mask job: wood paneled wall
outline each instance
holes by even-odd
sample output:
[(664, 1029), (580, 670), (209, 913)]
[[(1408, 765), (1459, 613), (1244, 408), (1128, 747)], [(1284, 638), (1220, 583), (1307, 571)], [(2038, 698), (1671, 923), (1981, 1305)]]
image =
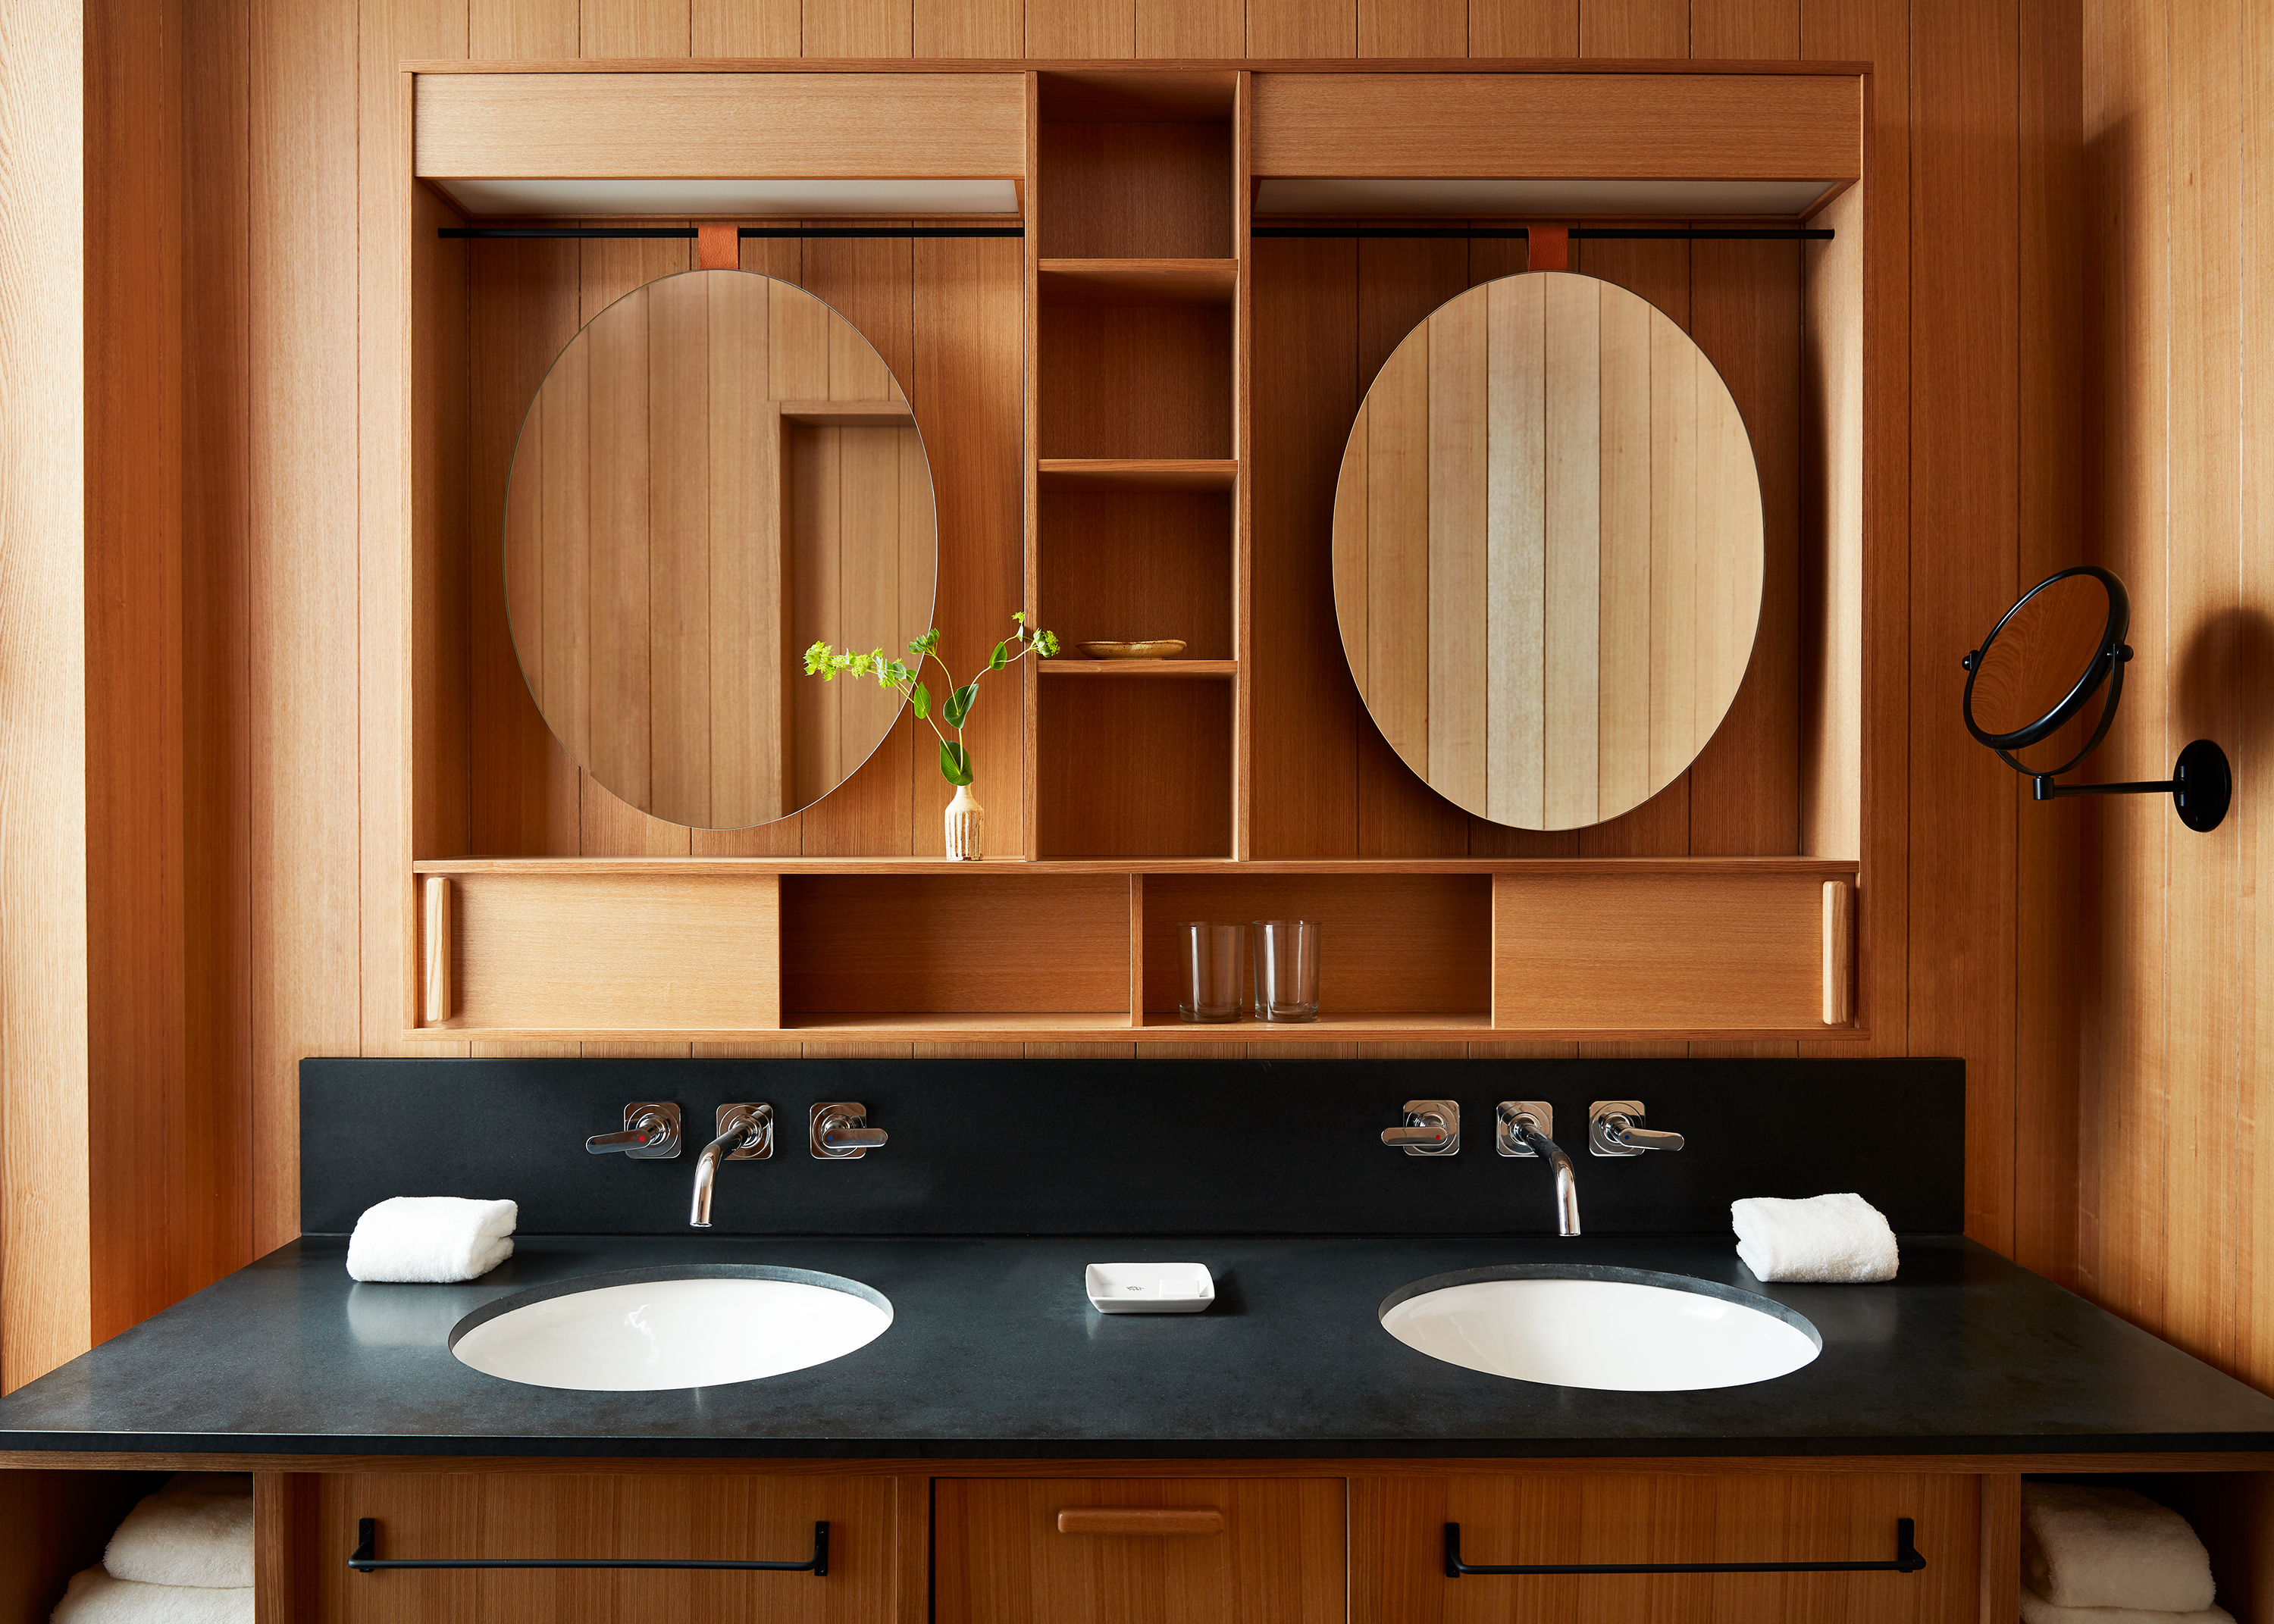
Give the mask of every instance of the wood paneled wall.
[[(2074, 1022), (2059, 981), (2039, 970), (2066, 943), (2022, 898), (2062, 895), (2060, 830), (1957, 725), (1958, 658), (2028, 576), (2077, 551), (2074, 331), (2079, 238), (2079, 13), (2068, 0), (187, 0), (180, 11), (181, 786), (186, 1100), (205, 1126), (195, 1187), (221, 1229), (210, 1237), (145, 1228), (169, 1264), (132, 1275), (117, 1309), (130, 1320), (297, 1233), (297, 1061), (305, 1054), (394, 1053), (405, 1005), (403, 817), (466, 819), (465, 806), (408, 807), (400, 663), (497, 658), (405, 619), (405, 499), (469, 515), (507, 450), (478, 432), (470, 492), (447, 467), (407, 481), (399, 382), (471, 367), (478, 392), (513, 381), (481, 346), (495, 322), (409, 324), (408, 233), (431, 231), (435, 206), (402, 200), (403, 58), (687, 56), (1800, 56), (1874, 63), (1868, 229), (1910, 244), (1871, 293), (1876, 364), (1865, 411), (1875, 529), (1866, 567), (1880, 619), (1866, 680), (1901, 773), (1867, 792), (1908, 810), (1864, 828), (1865, 897), (1908, 948), (1866, 965), (1882, 1050), (1963, 1056), (1969, 1064), (1969, 1229), (1984, 1242), (2063, 1274), (2074, 1241)], [(0, 15), (40, 43), (0, 51), (12, 120), (21, 84), (43, 95), (40, 142), (5, 145), (3, 283), (59, 319), (9, 324), (0, 379), (72, 380), (34, 435), (2, 411), (1, 482), (0, 658), (68, 689), (79, 671), (77, 472), (53, 447), (77, 443), (76, 284), (64, 83), (34, 85), (69, 26), (35, 0), (11, 0)], [(11, 1226), (33, 1158), (84, 1183), (87, 1142), (21, 1133), (27, 1108), (83, 1086), (87, 1001), (68, 996), (17, 1026), (24, 996), (76, 988), (83, 750), (74, 717), (0, 681), (7, 821), (4, 942)], [(1801, 277), (1771, 246), (1598, 247), (1585, 264), (1659, 298), (1716, 355), (1747, 355), (1751, 378), (1723, 362), (1741, 403), (1805, 387), (1797, 334), (1759, 325), (1758, 277)], [(1713, 767), (1709, 751), (1678, 810), (1683, 850), (1790, 849), (1796, 787)], [(1256, 354), (1257, 369), (1312, 368), (1330, 398), (1349, 400), (1424, 306), (1375, 310), (1354, 350)], [(1285, 849), (1397, 849), (1397, 804), (1319, 808), (1333, 827), (1284, 827)], [(999, 484), (942, 496), (942, 530), (1017, 523), (1015, 468)], [(572, 775), (538, 776), (553, 798), (516, 812), (538, 849), (581, 818)], [(515, 353), (550, 354), (578, 311), (520, 306)], [(963, 323), (1005, 320), (977, 265), (948, 284)], [(11, 1346), (4, 1380), (17, 1383), (72, 1350), (71, 1338)], [(24, 1237), (8, 1229), (7, 1259), (83, 1254), (84, 1236)], [(1353, 252), (1350, 245), (1276, 244), (1257, 257), (1260, 325), (1276, 257)], [(1789, 587), (1763, 645), (1777, 660), (1801, 660)], [(1773, 427), (1785, 487), (1802, 477), (1790, 416)], [(587, 264), (586, 291), (664, 267)], [(1455, 291), (1483, 269), (1457, 244), (1442, 278)], [(1367, 244), (1365, 256), (1437, 255), (1439, 244)], [(900, 780), (893, 816), (925, 820), (914, 781)], [(1796, 703), (1791, 685), (1764, 684), (1744, 706)], [(1267, 598), (1257, 605), (1257, 652), (1275, 648)], [(161, 17), (157, 0), (114, 0), (127, 16)], [(1259, 525), (1288, 490), (1254, 491)], [(653, 252), (532, 246), (529, 255)], [(1797, 568), (1789, 531), (1771, 557)], [(123, 1079), (131, 1105), (157, 1086)], [(916, 251), (983, 256), (985, 244)]]
[(2274, 1187), (2268, 1101), (2274, 1085), (2274, 915), (2262, 892), (2274, 868), (2274, 14), (2248, 0), (2086, 0), (2083, 128), (2090, 214), (2084, 332), (2092, 476), (2084, 487), (2096, 557), (2127, 583), (2135, 657), (2102, 771), (2109, 778), (2165, 777), (2180, 748), (2198, 736), (2222, 743), (2237, 776), (2233, 809), (2211, 834), (2187, 831), (2160, 797), (2092, 807), (2081, 824), (2090, 952), (2079, 997), (2082, 1064), (2080, 1278), (2086, 1290), (2120, 1313), (2263, 1388), (2274, 1386)]

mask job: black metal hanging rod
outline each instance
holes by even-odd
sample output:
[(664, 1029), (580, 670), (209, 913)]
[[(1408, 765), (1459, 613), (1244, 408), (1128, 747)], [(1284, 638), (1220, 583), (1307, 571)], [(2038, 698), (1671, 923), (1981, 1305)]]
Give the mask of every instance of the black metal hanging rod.
[[(1707, 229), (1693, 228), (1571, 228), (1568, 234), (1571, 240), (1628, 240), (1824, 241), (1834, 238), (1834, 229), (1816, 228)], [(1524, 239), (1530, 236), (1527, 228), (1397, 228), (1257, 227), (1251, 228), (1251, 237), (1285, 238), (1440, 239)]]
[[(911, 228), (869, 227), (741, 227), (737, 231), (738, 238), (913, 238), (1022, 237), (1024, 227), (930, 227)], [(437, 236), (449, 239), (519, 239), (539, 238), (603, 239), (695, 239), (698, 234), (695, 228), (648, 228), (501, 227), (498, 228), (440, 228)]]
[(681, 1569), (807, 1572), (822, 1578), (828, 1575), (829, 1522), (816, 1522), (812, 1556), (802, 1561), (678, 1559), (384, 1559), (377, 1557), (377, 1519), (365, 1517), (358, 1522), (358, 1544), (346, 1563), (350, 1570), (367, 1575), (378, 1572), (409, 1569), (604, 1568)]

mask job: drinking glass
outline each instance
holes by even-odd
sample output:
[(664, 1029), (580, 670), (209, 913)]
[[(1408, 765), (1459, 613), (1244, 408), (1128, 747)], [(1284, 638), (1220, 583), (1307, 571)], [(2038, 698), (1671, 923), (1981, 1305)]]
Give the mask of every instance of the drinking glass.
[(1179, 1015), (1186, 1022), (1214, 1024), (1234, 1021), (1239, 1016), (1245, 928), (1238, 924), (1186, 922), (1177, 926), (1182, 960), (1182, 974)]
[(1254, 921), (1249, 927), (1253, 964), (1253, 1011), (1256, 1019), (1274, 1022), (1310, 1022), (1317, 1019), (1321, 926), (1317, 921), (1294, 920)]

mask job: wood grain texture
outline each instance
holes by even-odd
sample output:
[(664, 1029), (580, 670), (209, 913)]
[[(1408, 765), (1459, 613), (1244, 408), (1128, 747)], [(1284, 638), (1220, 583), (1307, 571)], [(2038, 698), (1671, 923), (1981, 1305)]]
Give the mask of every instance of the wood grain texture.
[(147, 1471), (34, 1470), (0, 1473), (0, 1617), (14, 1624), (44, 1624), (74, 1574), (100, 1563), (109, 1536), (139, 1498), (153, 1491), (164, 1479)]
[(1495, 876), (1493, 939), (1495, 1025), (1526, 1027), (1795, 1028), (1818, 1026), (1822, 1004), (1822, 887), (1806, 879), (1673, 878), (1627, 888), (1587, 886), (1552, 873)]
[[(1002, 73), (808, 74), (613, 73), (603, 77), (500, 72), (421, 76), (418, 85), (416, 173), (427, 177), (508, 174), (530, 178), (599, 176), (673, 177), (691, 173), (795, 177), (949, 177), (1013, 176), (1021, 172), (1021, 98), (1018, 77)], [(618, 55), (687, 55), (688, 10), (612, 2), (656, 19), (659, 42), (677, 30), (675, 46)], [(583, 55), (599, 55), (588, 39)]]
[[(672, 1008), (690, 1029), (779, 1026), (779, 916), (776, 883), (770, 878), (683, 879), (662, 883), (610, 877), (464, 876), (456, 885), (457, 981), (450, 1020), (433, 1024), (444, 1031), (482, 1028), (644, 1029), (653, 1026), (655, 1011)], [(690, 940), (704, 944), (699, 961), (689, 962), (684, 950)]]
[[(1344, 1619), (1344, 1494), (1338, 1480), (1192, 1478), (1156, 1480), (941, 1478), (934, 1483), (934, 1617), (939, 1620), (1016, 1624), (1077, 1617), (1117, 1621), (1169, 1617), (1196, 1620), (1268, 1619), (1315, 1624)], [(1197, 1512), (1213, 1515), (1222, 1532), (1138, 1533), (1127, 1522)], [(1069, 1515), (1080, 1522), (1110, 1521), (1120, 1525), (1073, 1537), (1061, 1530)]]
[[(1363, 1624), (1658, 1617), (1718, 1620), (1828, 1618), (1875, 1621), (1952, 1620), (1976, 1616), (1979, 1538), (1977, 1480), (1972, 1477), (1893, 1473), (1869, 1478), (1576, 1474), (1555, 1477), (1352, 1478), (1351, 1619)], [(1896, 1518), (1910, 1516), (1929, 1565), (1923, 1573), (1478, 1576), (1447, 1581), (1443, 1567), (1443, 1524), (1460, 1523), (1464, 1560), (1481, 1563), (1840, 1560), (1886, 1560), (1892, 1552)]]
[(327, 1553), (352, 1550), (358, 1519), (375, 1519), (383, 1555), (704, 1557), (771, 1560), (809, 1556), (816, 1521), (831, 1522), (830, 1572), (825, 1582), (806, 1574), (689, 1571), (407, 1571), (383, 1575), (386, 1589), (330, 1559), (315, 1563), (313, 1620), (411, 1620), (453, 1615), (531, 1622), (565, 1616), (627, 1621), (669, 1616), (822, 1624), (858, 1618), (905, 1623), (922, 1617), (922, 1598), (904, 1593), (923, 1537), (920, 1502), (905, 1526), (892, 1477), (650, 1474), (550, 1475), (330, 1473), (315, 1478), (314, 1552)]
[(1859, 175), (1859, 84), (1837, 75), (1732, 75), (1434, 76), (1424, 95), (1389, 76), (1349, 73), (1269, 75), (1258, 82), (1256, 175), (1425, 176), (1561, 175), (1593, 177), (1852, 179)]

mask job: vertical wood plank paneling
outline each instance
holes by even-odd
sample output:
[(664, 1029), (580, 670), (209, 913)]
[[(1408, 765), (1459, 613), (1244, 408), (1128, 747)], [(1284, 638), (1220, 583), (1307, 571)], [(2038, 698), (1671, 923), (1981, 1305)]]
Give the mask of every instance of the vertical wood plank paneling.
[(475, 59), (535, 60), (574, 58), (578, 53), (578, 10), (576, 0), (467, 0), (464, 55)]
[(804, 8), (802, 28), (802, 56), (817, 58), (900, 58), (911, 55), (914, 23), (911, 0), (833, 0), (831, 4)]
[(1468, 54), (1466, 0), (1358, 0), (1358, 55), (1362, 57), (1452, 57)]
[(1136, 55), (1138, 0), (1025, 0), (1025, 56), (1031, 58), (1128, 58)]
[(0, 1242), (0, 1384), (13, 1389), (87, 1346), (90, 1305), (87, 1122), (88, 1050), (85, 635), (83, 291), (79, 271), (84, 219), (82, 36), (77, 6), (49, 1), (0, 11), (0, 297), (11, 316), (0, 327), (0, 389), (12, 406), (0, 419), (0, 1157), (4, 1157), (7, 1206)]
[(1579, 13), (1579, 56), (1592, 57), (1665, 57), (1690, 56), (1690, 7), (1687, 0), (1582, 0)]
[[(2268, 558), (2268, 540), (2274, 538), (2274, 11), (2255, 6), (2244, 10), (2242, 36), (2240, 374), (2241, 550), (2237, 614), (2242, 628), (2242, 707), (2233, 753), (2242, 867), (2253, 883), (2240, 898), (2239, 981), (2241, 989), (2242, 1091), (2255, 1136), (2244, 1194), (2246, 1230), (2253, 1238), (2251, 1282), (2236, 1363), (2238, 1373), (2262, 1389), (2274, 1386), (2274, 1291), (2261, 1288), (2267, 1237), (2274, 1234), (2274, 1151), (2269, 1151), (2263, 1104), (2274, 1083), (2274, 910), (2264, 895), (2265, 879), (2274, 869), (2274, 560)], [(2261, 1545), (2255, 1587), (2260, 1607), (2274, 1598), (2274, 1560)], [(2255, 1497), (2263, 1508), (2273, 1485), (2261, 1479)]]
[[(2171, 318), (2168, 251), (2171, 212), (2168, 12), (2150, 0), (2113, 0), (2101, 6), (2097, 105), (2087, 105), (2087, 148), (2093, 168), (2093, 236), (2100, 250), (2102, 523), (2098, 559), (2127, 583), (2137, 639), (2127, 690), (2159, 697), (2167, 692), (2168, 354)], [(2166, 808), (2097, 808), (2098, 887), (2097, 1019), (2087, 1034), (2083, 1139), (2090, 1167), (2083, 1207), (2082, 1274), (2097, 1300), (2150, 1327), (2165, 1322), (2166, 1106), (2165, 904), (2167, 846), (2177, 825)], [(2100, 771), (2115, 779), (2165, 775), (2173, 756), (2161, 704), (2125, 706), (2110, 731)]]
[(799, 0), (692, 0), (690, 20), (691, 55), (703, 57), (794, 58), (801, 55), (802, 19)]
[(691, 54), (692, 11), (690, 0), (580, 0), (577, 56), (588, 59), (683, 57)]
[(1247, 0), (1247, 56), (1252, 58), (1342, 57), (1356, 55), (1358, 0)]
[(1577, 56), (1579, 49), (1581, 0), (1470, 0), (1467, 21), (1468, 55), (1473, 57), (1555, 57)]
[(206, 1234), (215, 1216), (195, 1195), (227, 1174), (226, 1124), (192, 1111), (184, 1047), (182, 783), (181, 297), (180, 14), (142, 0), (102, 0), (86, 10), (85, 162), (88, 174), (85, 349), (87, 935), (88, 1024), (87, 1154), (106, 1174), (90, 1219), (93, 1338), (103, 1340), (177, 1299), (215, 1250)]
[(1244, 56), (1246, 18), (1244, 0), (1140, 0), (1136, 7), (1134, 55), (1140, 58), (1235, 58)]
[(340, 110), (358, 102), (358, 41), (352, 12), (259, 0), (251, 7), (251, 445), (252, 491), (249, 560), (252, 933), (257, 973), (253, 1004), (255, 1249), (263, 1252), (297, 1236), (297, 1062), (308, 1054), (355, 1054), (361, 1031), (358, 808), (359, 636), (357, 283), (346, 256), (358, 227), (357, 128)]
[[(2234, 611), (2241, 563), (2239, 463), (2240, 36), (2241, 0), (2194, 0), (2169, 10), (2172, 71), (2169, 485), (2165, 694), (2170, 750), (2195, 737), (2237, 741), (2241, 700), (2241, 627)], [(2165, 1336), (2212, 1363), (2233, 1368), (2241, 1283), (2252, 1280), (2250, 1234), (2240, 1222), (2242, 1184), (2250, 1170), (2255, 1116), (2241, 1094), (2239, 961), (2240, 820), (2231, 816), (2208, 835), (2182, 830), (2161, 805), (2151, 814), (2171, 827), (2166, 916), (2181, 926), (2167, 937), (2169, 1184), (2187, 1193), (2167, 1214)]]
[[(1023, 33), (1023, 0), (915, 0), (912, 19), (912, 54), (921, 58), (938, 57), (1005, 58), (1020, 56)], [(778, 0), (794, 17), (794, 0)]]
[[(1909, 896), (1913, 939), (1935, 944), (1912, 959), (1912, 1050), (1966, 1056), (1969, 1064), (1969, 1234), (2003, 1252), (2012, 1248), (2013, 1086), (2014, 775), (1954, 724), (1963, 675), (1956, 662), (2013, 600), (2016, 564), (2016, 175), (2017, 18), (2014, 4), (1931, 0), (1915, 8), (1912, 258), (1913, 293), (1937, 320), (1915, 328), (1911, 345), (1913, 525), (1935, 538), (1932, 569), (1914, 568), (1910, 597), (1912, 720), (1909, 813), (1914, 859), (1920, 866)], [(1969, 252), (1953, 256), (1946, 245), (1962, 239)]]
[(252, 1071), (247, 663), (249, 131), (248, 9), (244, 0), (200, 0), (184, 11), (183, 34), (183, 522), (184, 1048), (192, 1111), (203, 1112), (229, 1149), (206, 1199), (217, 1267), (233, 1267), (252, 1258), (254, 1076)]

